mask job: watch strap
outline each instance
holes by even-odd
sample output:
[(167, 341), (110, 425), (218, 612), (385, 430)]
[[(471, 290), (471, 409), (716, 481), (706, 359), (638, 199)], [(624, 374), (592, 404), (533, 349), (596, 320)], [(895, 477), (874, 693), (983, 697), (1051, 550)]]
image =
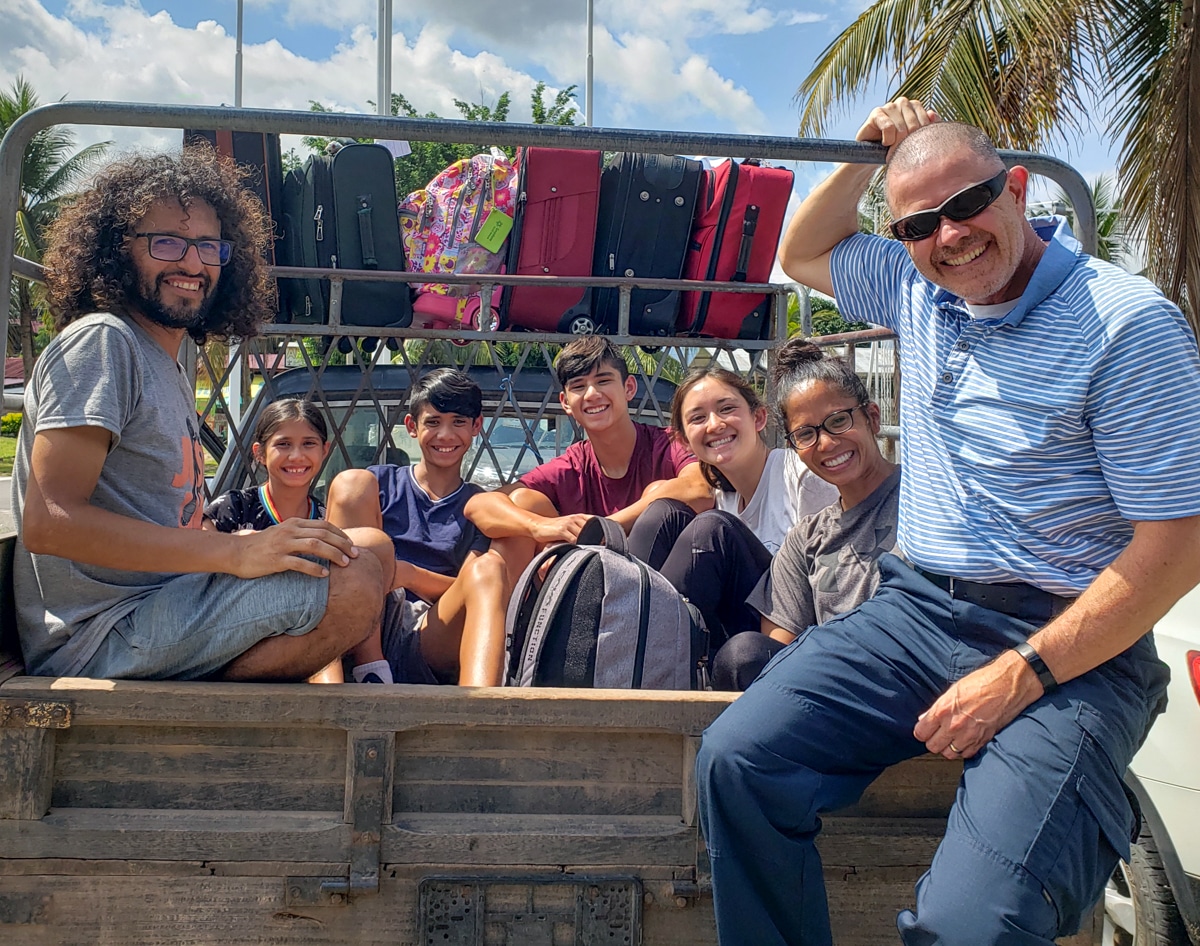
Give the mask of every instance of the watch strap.
[(1012, 649), (1026, 661), (1037, 676), (1043, 687), (1045, 695), (1051, 693), (1059, 684), (1036, 650), (1027, 640), (1017, 645)]

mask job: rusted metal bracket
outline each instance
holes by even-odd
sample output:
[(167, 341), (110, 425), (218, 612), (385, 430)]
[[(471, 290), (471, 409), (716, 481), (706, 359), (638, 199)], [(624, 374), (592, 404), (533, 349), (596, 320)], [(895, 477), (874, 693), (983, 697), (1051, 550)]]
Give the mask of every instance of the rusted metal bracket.
[(344, 818), (352, 827), (349, 870), (349, 892), (351, 896), (377, 893), (379, 888), (381, 833), (386, 814), (390, 813), (391, 776), (394, 750), (394, 733), (348, 733), (347, 771)]
[(68, 702), (8, 699), (0, 699), (0, 728), (70, 729), (72, 717), (72, 704)]
[(348, 905), (350, 886), (348, 876), (301, 876), (286, 878), (284, 902), (287, 907), (342, 906)]

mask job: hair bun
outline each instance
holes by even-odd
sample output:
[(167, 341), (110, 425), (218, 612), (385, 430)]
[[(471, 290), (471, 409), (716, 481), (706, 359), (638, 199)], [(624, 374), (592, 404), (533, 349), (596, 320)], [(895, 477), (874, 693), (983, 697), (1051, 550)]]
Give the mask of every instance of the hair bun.
[(793, 371), (802, 365), (820, 362), (824, 357), (824, 351), (817, 345), (805, 338), (794, 338), (787, 341), (773, 352), (772, 363), (772, 372), (776, 383), (785, 374)]

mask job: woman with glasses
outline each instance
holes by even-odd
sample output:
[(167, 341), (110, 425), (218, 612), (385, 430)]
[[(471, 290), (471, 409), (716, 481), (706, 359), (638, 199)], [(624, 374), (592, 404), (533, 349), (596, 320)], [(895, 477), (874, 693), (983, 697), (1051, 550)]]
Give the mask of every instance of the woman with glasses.
[(760, 615), (745, 603), (747, 597), (764, 575), (790, 528), (801, 516), (816, 513), (837, 498), (836, 489), (809, 471), (792, 450), (770, 448), (761, 434), (767, 423), (767, 410), (750, 384), (731, 371), (712, 366), (692, 371), (675, 392), (671, 408), (671, 425), (675, 436), (685, 441), (700, 463), (701, 470), (712, 489), (712, 509), (696, 514), (690, 506), (676, 500), (660, 499), (650, 505), (630, 532), (631, 551), (660, 571), (701, 613), (709, 632), (710, 658), (729, 638), (743, 631), (759, 632)]
[(760, 632), (740, 634), (730, 640), (714, 658), (713, 679), (723, 689), (745, 689), (772, 656), (810, 627), (851, 609), (873, 594), (879, 581), (875, 562), (895, 545), (900, 468), (885, 458), (879, 448), (880, 413), (859, 376), (841, 358), (825, 357), (815, 344), (797, 339), (784, 344), (774, 355), (772, 371), (777, 394), (777, 407), (789, 446), (808, 469), (838, 490), (838, 501), (812, 516), (802, 518), (788, 534), (766, 573), (747, 598), (747, 605), (761, 616)]

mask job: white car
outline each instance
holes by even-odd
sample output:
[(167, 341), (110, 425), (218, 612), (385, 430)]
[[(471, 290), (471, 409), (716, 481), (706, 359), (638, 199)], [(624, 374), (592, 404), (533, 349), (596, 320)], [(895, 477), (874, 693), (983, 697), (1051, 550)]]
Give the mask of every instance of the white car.
[(1145, 743), (1132, 762), (1126, 780), (1140, 801), (1143, 814), (1142, 830), (1129, 864), (1121, 864), (1107, 887), (1105, 899), (1103, 946), (1200, 946), (1200, 588), (1186, 595), (1154, 629), (1159, 657), (1170, 666), (1169, 703), (1165, 713), (1156, 720)]

